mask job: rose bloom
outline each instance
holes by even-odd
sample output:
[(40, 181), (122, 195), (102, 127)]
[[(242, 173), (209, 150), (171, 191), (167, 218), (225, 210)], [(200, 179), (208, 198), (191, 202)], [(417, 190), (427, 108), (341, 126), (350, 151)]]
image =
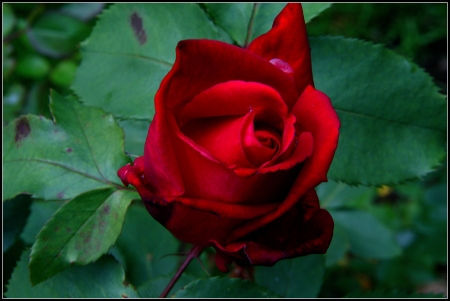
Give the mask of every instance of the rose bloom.
[(176, 60), (171, 70), (163, 80), (155, 97), (156, 113), (149, 129), (143, 156), (118, 170), (118, 174), (125, 185), (131, 184), (136, 187), (150, 214), (180, 240), (199, 246), (213, 246), (216, 251), (216, 264), (221, 271), (227, 271), (227, 264), (235, 261), (239, 266), (258, 265), (271, 266), (281, 259), (326, 252), (332, 238), (333, 220), (326, 210), (320, 209), (315, 187), (322, 182), (327, 181), (326, 175), (337, 147), (340, 123), (328, 97), (314, 87), (309, 46), (301, 4), (288, 4), (276, 18), (270, 31), (258, 37), (245, 49), (218, 41), (201, 39), (180, 41), (176, 49)]

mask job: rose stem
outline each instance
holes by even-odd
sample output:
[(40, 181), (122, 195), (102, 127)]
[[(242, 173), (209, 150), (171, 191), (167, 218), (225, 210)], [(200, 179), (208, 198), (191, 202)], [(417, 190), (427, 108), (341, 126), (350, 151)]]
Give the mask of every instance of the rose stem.
[(206, 248), (202, 246), (198, 246), (194, 245), (187, 254), (187, 255), (185, 260), (176, 273), (170, 282), (161, 294), (159, 298), (165, 298), (177, 281), (189, 264), (191, 260), (198, 257), (202, 252), (202, 251)]

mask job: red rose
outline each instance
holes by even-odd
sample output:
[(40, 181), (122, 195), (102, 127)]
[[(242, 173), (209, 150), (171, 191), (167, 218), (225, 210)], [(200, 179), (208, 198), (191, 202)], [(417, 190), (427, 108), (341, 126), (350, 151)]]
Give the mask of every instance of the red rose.
[(207, 40), (180, 40), (176, 50), (176, 60), (172, 69), (163, 80), (155, 98), (156, 113), (149, 129), (143, 156), (136, 159), (133, 164), (122, 167), (117, 173), (125, 185), (132, 184), (137, 188), (150, 214), (180, 240), (199, 246), (212, 246), (217, 250), (216, 263), (220, 270), (227, 271), (226, 264), (235, 261), (240, 265), (272, 265), (281, 259), (316, 253), (325, 253), (332, 238), (333, 220), (327, 211), (320, 209), (315, 187), (325, 180), (337, 145), (340, 123), (328, 97), (314, 88), (309, 47), (301, 4), (288, 4), (278, 16), (269, 32), (257, 38), (245, 49), (217, 41)]

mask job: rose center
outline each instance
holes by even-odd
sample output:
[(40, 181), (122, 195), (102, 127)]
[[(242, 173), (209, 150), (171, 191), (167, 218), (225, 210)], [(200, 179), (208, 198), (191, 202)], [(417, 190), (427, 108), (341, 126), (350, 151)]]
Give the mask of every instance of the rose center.
[(274, 140), (270, 138), (265, 137), (262, 135), (258, 133), (257, 132), (257, 137), (259, 142), (264, 146), (268, 148), (273, 149), (276, 147), (276, 144)]
[(281, 140), (281, 136), (276, 129), (269, 125), (265, 124), (256, 123), (254, 126), (255, 130), (255, 135), (261, 145), (274, 151), (274, 153), (278, 150)]

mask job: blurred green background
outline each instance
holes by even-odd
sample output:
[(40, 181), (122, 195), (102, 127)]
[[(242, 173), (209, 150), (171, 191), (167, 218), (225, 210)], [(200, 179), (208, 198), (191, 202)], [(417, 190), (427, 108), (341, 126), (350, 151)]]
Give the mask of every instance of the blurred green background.
[[(344, 187), (340, 195), (348, 200), (343, 205), (351, 209), (361, 209), (371, 213), (395, 234), (403, 254), (393, 259), (381, 260), (367, 260), (347, 252), (344, 258), (327, 266), (324, 281), (318, 297), (344, 297), (355, 291), (367, 292), (374, 291), (395, 291), (447, 293), (447, 170), (444, 165), (425, 178), (396, 187), (364, 188), (356, 193), (354, 189)], [(81, 57), (79, 51), (79, 44), (88, 37), (95, 23), (96, 17), (107, 5), (90, 3), (72, 4), (43, 4), (11, 3), (3, 5), (3, 125), (23, 114), (41, 115), (50, 118), (48, 107), (49, 90), (54, 89), (64, 95), (70, 93), (70, 86)], [(370, 41), (384, 45), (418, 64), (430, 74), (443, 94), (447, 94), (447, 4), (334, 4), (306, 25), (309, 35), (338, 35)], [(3, 242), (4, 270), (4, 285), (8, 280), (17, 260), (26, 244), (19, 238)], [(22, 227), (9, 221), (20, 223), (20, 219), (5, 213), (18, 211), (8, 206), (15, 206), (7, 202), (4, 206), (4, 227)], [(326, 197), (336, 183), (328, 183), (317, 190)], [(328, 210), (329, 203), (322, 203)]]

